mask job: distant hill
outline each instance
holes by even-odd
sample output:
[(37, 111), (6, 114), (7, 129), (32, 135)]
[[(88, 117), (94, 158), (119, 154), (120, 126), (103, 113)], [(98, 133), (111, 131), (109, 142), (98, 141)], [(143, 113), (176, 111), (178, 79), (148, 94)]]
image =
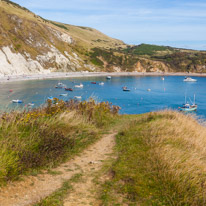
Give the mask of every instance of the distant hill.
[(7, 0), (0, 0), (0, 75), (24, 74), (35, 73), (45, 73), (59, 71), (123, 71), (136, 71), (143, 72), (164, 71), (168, 72), (177, 71), (206, 72), (206, 52), (179, 49), (170, 47), (143, 44), (136, 46), (127, 45), (123, 41), (112, 38), (92, 28), (70, 25), (44, 19), (25, 8), (17, 4)]

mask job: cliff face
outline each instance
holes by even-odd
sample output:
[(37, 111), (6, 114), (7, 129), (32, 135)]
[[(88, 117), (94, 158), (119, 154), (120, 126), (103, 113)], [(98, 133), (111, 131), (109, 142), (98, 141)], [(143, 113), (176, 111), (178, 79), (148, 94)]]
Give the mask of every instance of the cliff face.
[(204, 52), (190, 51), (152, 45), (129, 46), (119, 40), (111, 38), (92, 28), (75, 26), (46, 20), (38, 16), (26, 9), (8, 0), (0, 0), (0, 75), (7, 75), (37, 73), (47, 73), (59, 71), (63, 72), (70, 71), (114, 71), (118, 72), (125, 71), (151, 72), (160, 71), (181, 71), (206, 72), (206, 55)]
[(75, 42), (71, 36), (66, 32), (50, 23), (48, 23), (34, 14), (5, 1), (1, 1), (0, 12), (0, 74), (3, 75), (36, 73), (42, 73), (56, 71), (69, 71), (87, 70), (95, 69), (92, 67), (88, 67), (73, 49)]

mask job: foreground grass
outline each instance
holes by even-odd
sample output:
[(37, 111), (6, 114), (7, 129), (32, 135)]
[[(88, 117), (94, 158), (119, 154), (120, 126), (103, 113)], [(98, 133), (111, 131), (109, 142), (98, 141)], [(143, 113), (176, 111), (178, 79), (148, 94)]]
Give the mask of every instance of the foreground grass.
[(94, 142), (101, 137), (101, 134), (113, 121), (118, 112), (118, 108), (113, 106), (108, 103), (101, 103), (97, 104), (92, 100), (88, 102), (80, 102), (71, 101), (67, 103), (56, 99), (54, 103), (49, 102), (47, 107), (26, 112), (19, 113), (17, 112), (2, 114), (0, 121), (0, 185), (4, 184), (8, 181), (17, 179), (19, 175), (27, 173), (29, 174), (38, 173), (39, 169), (47, 167), (50, 168), (55, 166), (66, 160), (77, 153), (81, 151), (90, 144)]
[(111, 178), (104, 183), (101, 190), (101, 195), (102, 205), (123, 205), (124, 203), (130, 205), (202, 205), (206, 205), (206, 178), (205, 174), (206, 168), (206, 149), (206, 129), (200, 125), (192, 118), (179, 113), (168, 111), (163, 112), (153, 113), (138, 116), (120, 131), (117, 137), (117, 151), (118, 157), (109, 170), (109, 173)]

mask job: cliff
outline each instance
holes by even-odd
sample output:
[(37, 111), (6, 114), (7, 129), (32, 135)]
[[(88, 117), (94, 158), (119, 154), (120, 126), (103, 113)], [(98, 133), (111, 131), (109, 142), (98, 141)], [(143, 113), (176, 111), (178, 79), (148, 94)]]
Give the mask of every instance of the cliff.
[(41, 73), (79, 71), (115, 71), (119, 72), (123, 71), (156, 72), (154, 71), (177, 72), (189, 71), (196, 72), (206, 72), (206, 53), (198, 51), (177, 49), (176, 48), (143, 44), (138, 46), (130, 46), (119, 40), (111, 38), (96, 30), (88, 27), (75, 26), (47, 20), (40, 17), (31, 12), (27, 9), (20, 6), (8, 0), (2, 0), (0, 3), (0, 75), (16, 75), (36, 73)]

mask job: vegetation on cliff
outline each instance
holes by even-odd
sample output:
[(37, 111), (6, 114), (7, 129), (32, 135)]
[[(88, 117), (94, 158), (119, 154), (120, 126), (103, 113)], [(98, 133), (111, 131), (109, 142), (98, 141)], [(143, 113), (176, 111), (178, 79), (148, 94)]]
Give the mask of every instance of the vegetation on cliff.
[[(8, 46), (12, 53), (17, 54), (21, 54), (27, 62), (35, 61), (32, 65), (36, 67), (33, 72), (37, 72), (43, 69), (50, 69), (53, 71), (78, 71), (82, 70), (95, 71), (128, 71), (151, 72), (155, 71), (188, 72), (206, 72), (206, 52), (174, 48), (166, 46), (161, 46), (145, 44), (130, 46), (119, 40), (110, 37), (92, 28), (65, 24), (48, 20), (38, 16), (21, 6), (8, 0), (2, 0), (0, 10), (0, 17), (2, 21), (0, 27), (0, 55), (6, 56), (8, 62), (5, 60), (1, 70), (5, 73), (20, 60), (15, 55), (10, 57), (10, 52), (4, 50)], [(27, 65), (28, 69), (23, 72), (29, 72), (31, 67)], [(18, 59), (14, 62), (10, 62), (16, 58)], [(2, 69), (8, 66), (8, 69)]]
[(96, 103), (92, 100), (85, 102), (77, 102), (72, 100), (66, 103), (62, 101), (55, 100), (54, 104), (48, 101), (48, 107), (36, 109), (26, 112), (15, 112), (2, 114), (0, 120), (0, 146), (0, 185), (7, 181), (16, 179), (19, 175), (29, 171), (35, 170), (46, 166), (51, 167), (56, 165), (67, 159), (98, 139), (100, 138), (102, 129), (105, 128), (111, 123), (118, 112), (119, 108), (107, 103)]

